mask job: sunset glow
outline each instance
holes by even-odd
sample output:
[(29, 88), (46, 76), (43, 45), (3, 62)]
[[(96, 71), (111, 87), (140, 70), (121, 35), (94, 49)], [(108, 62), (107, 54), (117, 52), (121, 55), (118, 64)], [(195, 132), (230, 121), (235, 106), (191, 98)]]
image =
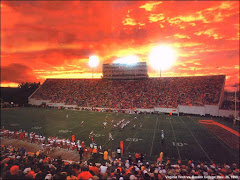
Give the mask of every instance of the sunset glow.
[[(94, 78), (102, 78), (102, 63), (113, 63), (116, 59), (132, 56), (137, 57), (139, 62), (146, 62), (150, 65), (150, 55), (153, 49), (159, 46), (171, 47), (174, 52), (163, 55), (158, 54), (152, 55), (158, 59), (158, 55), (167, 59), (174, 55), (175, 60), (171, 62), (164, 60), (162, 76), (193, 76), (226, 74), (225, 90), (233, 90), (239, 82), (239, 1), (187, 1), (164, 1), (160, 2), (150, 1), (61, 1), (1, 1), (1, 86), (8, 86), (15, 87), (22, 82), (44, 82), (46, 78), (91, 78), (92, 69), (88, 66), (89, 56), (98, 54), (99, 62), (98, 66), (94, 68)], [(150, 77), (157, 76), (156, 69), (149, 66), (148, 71)]]

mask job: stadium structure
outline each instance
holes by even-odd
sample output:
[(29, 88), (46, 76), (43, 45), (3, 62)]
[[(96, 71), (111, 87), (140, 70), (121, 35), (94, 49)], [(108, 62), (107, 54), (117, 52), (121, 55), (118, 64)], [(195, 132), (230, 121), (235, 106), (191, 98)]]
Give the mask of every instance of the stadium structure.
[(139, 63), (131, 65), (118, 63), (108, 64), (103, 64), (103, 79), (130, 79), (143, 79), (148, 77), (147, 70), (147, 64), (144, 62), (139, 62)]
[[(164, 77), (152, 78), (148, 77), (146, 63), (139, 63), (134, 65), (114, 64), (103, 64), (103, 77), (99, 79), (47, 79), (29, 98), (29, 103), (34, 107), (14, 108), (1, 111), (2, 124), (0, 134), (2, 142), (1, 147), (3, 167), (2, 174), (3, 179), (28, 179), (34, 175), (36, 179), (44, 179), (50, 175), (54, 177), (49, 179), (88, 179), (94, 176), (98, 179), (120, 179), (121, 174), (123, 179), (150, 179), (150, 175), (156, 179), (168, 179), (164, 177), (171, 177), (175, 179), (224, 179), (239, 179), (239, 123), (231, 124), (235, 111), (221, 109), (224, 97), (225, 75), (178, 77)], [(101, 173), (104, 168), (106, 173)], [(29, 169), (30, 173), (24, 173)], [(29, 163), (32, 159), (33, 163)], [(91, 168), (95, 168), (96, 172)]]
[(103, 64), (103, 75), (102, 79), (46, 79), (44, 83), (29, 97), (29, 104), (34, 105), (44, 105), (56, 107), (94, 109), (101, 111), (106, 109), (119, 110), (127, 112), (157, 112), (178, 114), (182, 113), (187, 114), (194, 114), (203, 116), (208, 115), (220, 117), (225, 117), (234, 116), (234, 111), (220, 109), (224, 96), (225, 75), (200, 76), (180, 77), (171, 77), (149, 78), (147, 72), (147, 64), (144, 62), (140, 62), (134, 65), (114, 64)]

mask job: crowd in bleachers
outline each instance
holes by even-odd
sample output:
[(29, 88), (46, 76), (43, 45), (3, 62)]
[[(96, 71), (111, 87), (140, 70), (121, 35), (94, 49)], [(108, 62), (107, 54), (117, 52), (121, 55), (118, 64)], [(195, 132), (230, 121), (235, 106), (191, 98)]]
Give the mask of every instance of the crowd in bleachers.
[(190, 160), (184, 164), (179, 159), (177, 163), (173, 163), (169, 160), (163, 161), (161, 157), (157, 158), (155, 163), (149, 163), (140, 159), (129, 157), (124, 161), (120, 158), (116, 158), (111, 161), (104, 161), (97, 163), (92, 163), (88, 161), (80, 162), (65, 161), (60, 158), (51, 158), (41, 152), (30, 154), (23, 148), (17, 148), (10, 146), (1, 145), (1, 179), (39, 179), (43, 180), (45, 179), (50, 180), (61, 179), (65, 180), (83, 179), (85, 180), (90, 179), (94, 180), (101, 179), (107, 179), (109, 180), (114, 179), (125, 180), (123, 179), (138, 180), (149, 179), (153, 180), (158, 179), (189, 179), (190, 177), (194, 179), (224, 179), (227, 175), (231, 179), (239, 179), (239, 169), (236, 164), (228, 165), (230, 164), (215, 164), (212, 162), (208, 164), (204, 163), (196, 163)]
[(50, 100), (54, 103), (64, 103), (70, 105), (77, 105), (83, 107), (116, 108), (121, 109), (148, 108), (159, 107), (177, 107), (178, 105), (201, 106), (206, 104), (211, 105), (215, 105), (219, 103), (221, 93), (224, 83), (225, 76), (220, 75), (218, 76), (181, 77), (151, 78), (139, 80), (115, 80), (91, 79), (47, 79), (37, 92), (33, 94), (31, 98), (46, 100)]

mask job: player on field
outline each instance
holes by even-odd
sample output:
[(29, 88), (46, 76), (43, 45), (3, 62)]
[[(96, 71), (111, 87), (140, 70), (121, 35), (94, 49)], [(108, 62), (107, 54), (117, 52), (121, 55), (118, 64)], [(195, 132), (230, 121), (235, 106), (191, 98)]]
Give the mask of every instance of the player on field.
[(84, 123), (84, 121), (81, 121), (81, 127)]
[(69, 115), (67, 113), (66, 117), (68, 120)]
[(104, 128), (106, 128), (107, 124), (106, 120), (104, 123), (103, 121)]
[(165, 131), (161, 130), (161, 134), (162, 144), (164, 144), (164, 132)]
[(136, 124), (134, 124), (133, 127), (134, 130), (136, 128)]
[(89, 135), (89, 139), (93, 140), (91, 141), (93, 142), (94, 141), (93, 138), (94, 134), (93, 136), (93, 131), (91, 131)]
[(109, 140), (114, 140), (111, 133), (109, 133)]

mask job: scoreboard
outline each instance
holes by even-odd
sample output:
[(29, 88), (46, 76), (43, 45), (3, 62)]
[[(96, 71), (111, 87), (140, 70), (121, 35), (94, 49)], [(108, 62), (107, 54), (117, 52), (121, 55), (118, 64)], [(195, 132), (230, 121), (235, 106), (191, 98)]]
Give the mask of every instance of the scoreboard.
[(139, 79), (148, 78), (147, 70), (147, 66), (146, 62), (137, 62), (139, 63), (129, 65), (129, 64), (114, 63), (112, 64), (103, 64), (102, 71), (103, 69), (103, 79)]

